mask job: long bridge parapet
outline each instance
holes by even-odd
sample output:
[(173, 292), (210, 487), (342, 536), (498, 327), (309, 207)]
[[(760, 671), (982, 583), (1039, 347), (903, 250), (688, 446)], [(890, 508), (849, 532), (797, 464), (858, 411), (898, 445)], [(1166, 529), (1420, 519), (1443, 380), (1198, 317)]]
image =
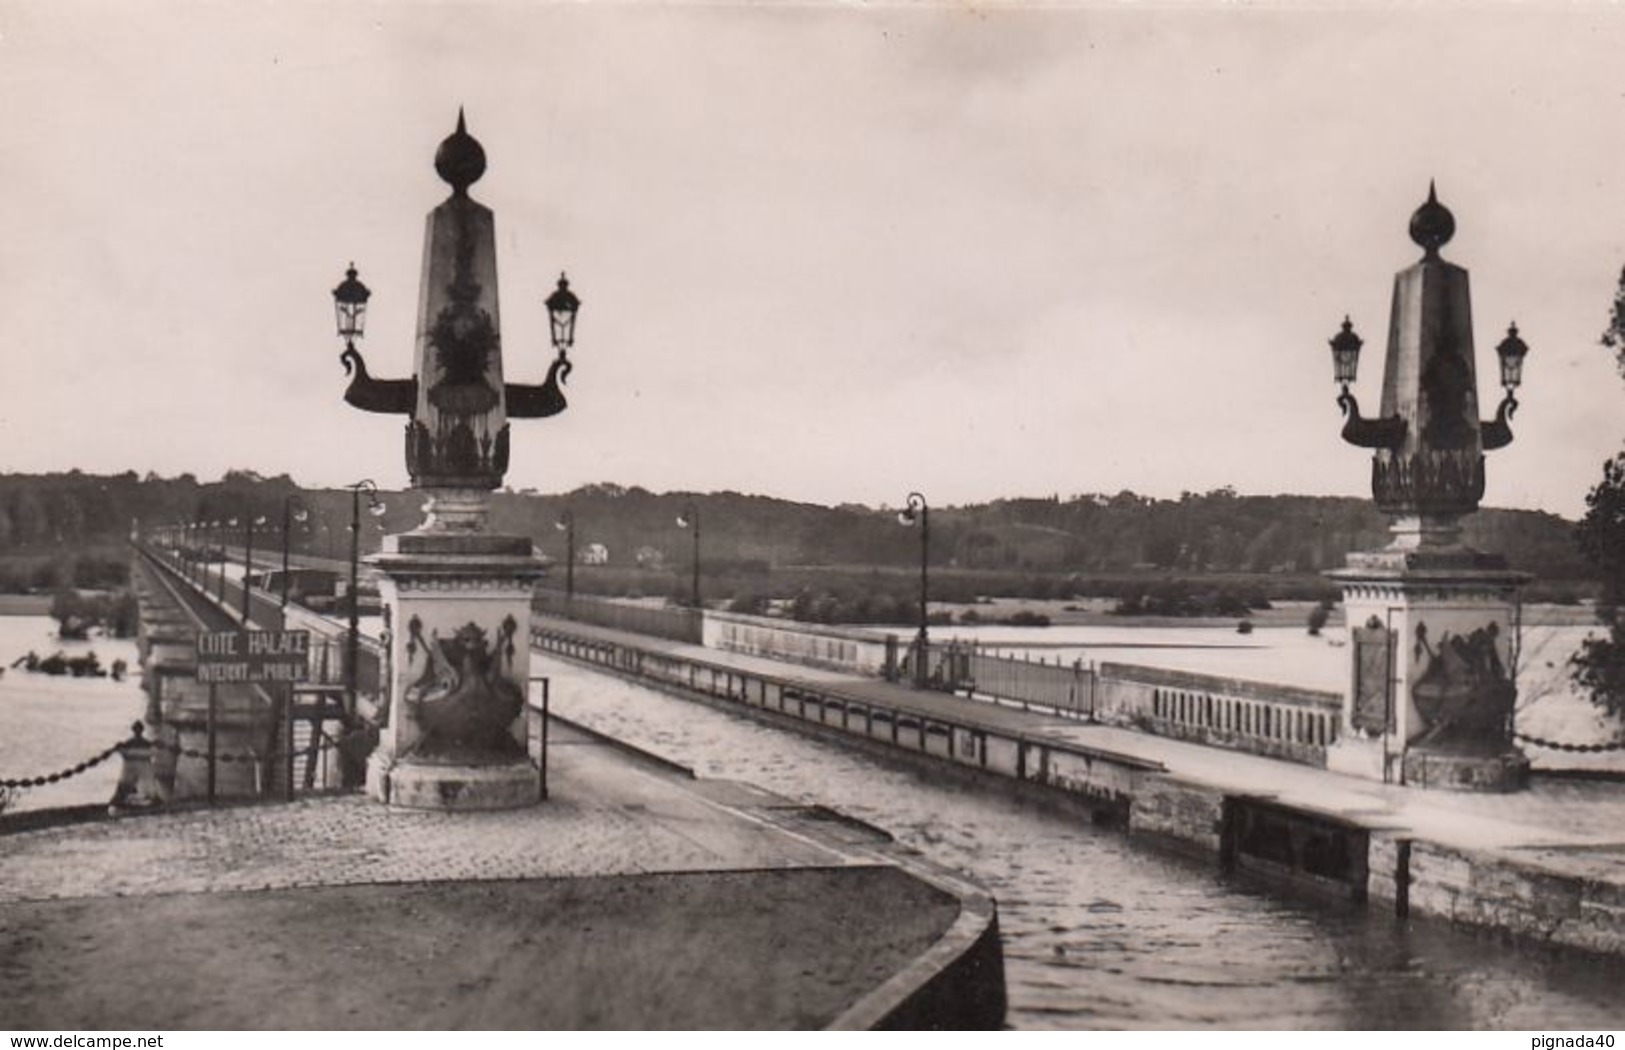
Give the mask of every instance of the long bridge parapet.
[[(145, 718), (155, 737), (157, 778), (164, 801), (270, 795), (344, 786), (355, 778), (346, 774), (345, 750), (358, 750), (365, 740), (346, 740), (364, 722), (342, 706), (349, 672), (344, 662), (344, 627), (294, 604), (282, 608), (276, 597), (245, 582), (228, 580), (224, 566), (191, 565), (176, 553), (141, 544), (135, 547), (135, 588), (141, 610), (139, 647), (148, 702)], [(223, 684), (212, 687), (197, 680), (197, 633), (237, 630), (306, 630), (311, 634), (306, 681), (293, 685)], [(377, 642), (362, 638), (354, 671), (358, 698), (370, 708), (376, 703), (381, 659)]]

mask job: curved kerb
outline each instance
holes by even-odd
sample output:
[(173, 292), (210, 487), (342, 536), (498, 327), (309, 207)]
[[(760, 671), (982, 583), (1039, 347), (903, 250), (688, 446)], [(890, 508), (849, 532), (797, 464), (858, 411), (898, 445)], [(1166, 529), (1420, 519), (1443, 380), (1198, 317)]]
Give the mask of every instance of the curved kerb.
[(1007, 1008), (1002, 949), (995, 898), (977, 885), (914, 859), (883, 854), (888, 860), (915, 877), (955, 897), (960, 903), (960, 915), (935, 943), (896, 974), (865, 995), (826, 1026), (826, 1030), (857, 1030), (988, 1029), (1002, 1026)]

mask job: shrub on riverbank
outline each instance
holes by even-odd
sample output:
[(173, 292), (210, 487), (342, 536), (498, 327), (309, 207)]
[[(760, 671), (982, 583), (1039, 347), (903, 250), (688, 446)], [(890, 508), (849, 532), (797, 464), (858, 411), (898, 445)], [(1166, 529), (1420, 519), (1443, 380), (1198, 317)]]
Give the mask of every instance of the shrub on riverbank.
[(58, 636), (65, 638), (84, 638), (92, 627), (101, 627), (115, 637), (131, 637), (136, 633), (138, 622), (138, 604), (133, 594), (126, 590), (98, 592), (63, 589), (54, 593), (49, 614), (59, 623)]
[[(1109, 574), (1039, 574), (932, 566), (929, 583), (932, 604), (979, 605), (991, 599), (1074, 602), (1089, 599), (1117, 602), (1120, 615), (1239, 618), (1281, 602), (1326, 602), (1335, 606), (1341, 594), (1334, 582), (1313, 574), (1172, 573), (1152, 571)], [(838, 622), (827, 617), (850, 616), (853, 623), (912, 623), (917, 615), (919, 570), (864, 566), (741, 566), (703, 561), (701, 587), (705, 601), (711, 607), (758, 615), (782, 608), (787, 615), (809, 622)], [(692, 580), (688, 570), (577, 565), (573, 575), (576, 594), (613, 598), (664, 597), (682, 605), (691, 600)], [(1576, 596), (1575, 585), (1536, 580), (1524, 593), (1526, 603), (1546, 602), (1549, 594)], [(554, 566), (545, 586), (562, 590), (564, 573)], [(800, 612), (787, 607), (800, 600)]]
[(1047, 627), (1051, 625), (1051, 618), (1047, 615), (1024, 609), (1015, 612), (1006, 617), (983, 616), (975, 608), (962, 611), (957, 619), (961, 625), (1004, 625), (1020, 627)]
[(124, 551), (111, 547), (94, 547), (85, 550), (44, 554), (0, 554), (0, 593), (26, 594), (63, 588), (106, 589), (128, 585), (128, 556)]
[(1244, 617), (1253, 610), (1266, 610), (1272, 607), (1270, 600), (1257, 588), (1232, 589), (1227, 587), (1213, 589), (1201, 588), (1191, 579), (1158, 584), (1142, 593), (1123, 597), (1113, 611), (1115, 615), (1130, 616), (1203, 617)]

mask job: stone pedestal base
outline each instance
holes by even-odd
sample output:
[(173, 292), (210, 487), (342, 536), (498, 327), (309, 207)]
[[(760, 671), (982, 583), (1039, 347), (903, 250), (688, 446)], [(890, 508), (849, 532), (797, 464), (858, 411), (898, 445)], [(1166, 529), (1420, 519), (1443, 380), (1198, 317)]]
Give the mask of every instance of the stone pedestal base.
[(498, 810), (520, 808), (540, 802), (541, 782), (539, 770), (526, 759), (503, 765), (469, 765), (443, 764), (409, 759), (395, 761), (376, 751), (368, 763), (367, 790), (370, 797), (404, 808), (450, 811)]
[[(530, 538), (454, 528), (442, 521), (438, 526), (385, 538), (383, 551), (368, 560), (381, 571), (379, 584), (389, 628), (387, 714), (380, 729), (380, 744), (368, 761), (367, 784), (370, 797), (395, 806), (450, 811), (510, 809), (539, 803), (542, 791), (539, 768), (526, 757), (532, 747), (526, 699), (530, 686), (530, 605), (535, 584), (546, 564), (534, 554)], [(471, 507), (483, 501), (482, 493), (440, 493), (436, 497), (444, 507)]]
[(1328, 771), (1380, 781), (1386, 780), (1385, 772), (1387, 757), (1384, 752), (1384, 743), (1381, 739), (1341, 738), (1326, 748), (1326, 767)]
[(1528, 758), (1518, 751), (1512, 750), (1492, 755), (1474, 755), (1433, 752), (1418, 748), (1406, 753), (1403, 760), (1404, 780), (1407, 785), (1435, 789), (1497, 793), (1505, 793), (1523, 790), (1528, 784), (1530, 765)]
[(1503, 558), (1438, 541), (1444, 526), (1423, 517), (1396, 523), (1397, 542), (1386, 550), (1349, 554), (1348, 568), (1328, 573), (1343, 590), (1349, 628), (1349, 676), (1338, 740), (1327, 752), (1328, 769), (1415, 788), (1513, 792), (1526, 784), (1527, 762), (1514, 746), (1509, 729), (1517, 692), (1511, 674), (1516, 627), (1514, 595), (1529, 576), (1508, 569)]

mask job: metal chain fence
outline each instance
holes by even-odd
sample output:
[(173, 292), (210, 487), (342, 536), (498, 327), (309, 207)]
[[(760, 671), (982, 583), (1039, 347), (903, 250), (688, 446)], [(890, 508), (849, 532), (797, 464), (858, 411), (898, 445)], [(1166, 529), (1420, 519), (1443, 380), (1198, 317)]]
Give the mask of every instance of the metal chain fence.
[[(290, 752), (287, 748), (263, 753), (251, 752), (234, 753), (217, 752), (214, 757), (215, 761), (227, 763), (242, 762), (269, 762), (290, 757)], [(323, 732), (320, 740), (311, 745), (293, 748), (291, 756), (305, 756), (315, 752), (325, 752), (339, 747), (338, 742)], [(157, 748), (183, 757), (206, 760), (210, 757), (208, 752), (160, 741), (153, 744)]]
[[(30, 777), (0, 778), (0, 791), (6, 791), (40, 787), (60, 782), (93, 768), (128, 747), (152, 747), (190, 758), (208, 760), (209, 753), (160, 741), (147, 740), (138, 724), (131, 737), (116, 743), (93, 756), (70, 767), (48, 774)], [(216, 762), (268, 762), (291, 757), (288, 749), (259, 754), (253, 752), (237, 753), (217, 753), (214, 757)], [(303, 756), (333, 750), (339, 746), (337, 741), (324, 732), (317, 741), (305, 746), (292, 749), (291, 756)]]
[(94, 756), (66, 769), (46, 775), (28, 777), (0, 779), (0, 789), (8, 790), (43, 786), (62, 781), (93, 768), (120, 751), (128, 744), (134, 743), (147, 744), (138, 735), (129, 739), (115, 744)]
[(1515, 739), (1534, 746), (1552, 750), (1580, 753), (1599, 753), (1625, 750), (1625, 741), (1616, 741), (1598, 744), (1578, 744), (1553, 741), (1520, 733), (1514, 733)]

